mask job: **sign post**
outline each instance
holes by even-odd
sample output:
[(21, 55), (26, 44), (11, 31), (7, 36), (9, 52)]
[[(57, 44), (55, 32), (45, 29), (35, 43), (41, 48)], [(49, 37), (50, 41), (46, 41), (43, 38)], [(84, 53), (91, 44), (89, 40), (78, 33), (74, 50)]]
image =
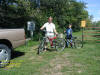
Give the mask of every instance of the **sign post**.
[(85, 21), (81, 21), (82, 33), (82, 46), (83, 48), (84, 40), (84, 29), (86, 26), (86, 21), (84, 20)]
[(35, 22), (33, 21), (28, 21), (27, 24), (27, 30), (30, 31), (31, 40), (33, 40), (33, 33), (35, 30)]

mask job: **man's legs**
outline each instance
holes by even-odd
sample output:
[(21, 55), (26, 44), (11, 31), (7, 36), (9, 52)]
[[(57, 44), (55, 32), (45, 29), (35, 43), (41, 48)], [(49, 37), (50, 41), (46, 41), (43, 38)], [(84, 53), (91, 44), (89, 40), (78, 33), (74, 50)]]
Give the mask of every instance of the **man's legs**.
[(49, 41), (48, 36), (46, 36), (46, 39), (44, 51), (48, 50), (47, 49), (47, 46)]
[(53, 39), (49, 39), (49, 38), (53, 38), (55, 36), (53, 35), (48, 35), (50, 36), (46, 36), (47, 38), (46, 37), (45, 49), (46, 52), (47, 48), (49, 41), (52, 48), (53, 46)]

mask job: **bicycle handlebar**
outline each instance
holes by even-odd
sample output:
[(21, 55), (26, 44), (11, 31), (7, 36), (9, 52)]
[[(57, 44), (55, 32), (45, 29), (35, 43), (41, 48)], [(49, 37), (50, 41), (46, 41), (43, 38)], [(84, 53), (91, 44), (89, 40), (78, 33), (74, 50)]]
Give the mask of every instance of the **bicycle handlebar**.
[[(49, 33), (55, 33), (53, 32), (48, 31), (44, 30), (40, 30), (46, 33), (48, 32)], [(58, 36), (58, 34), (55, 35)]]
[(48, 31), (44, 30), (40, 30), (47, 33), (47, 32), (51, 33), (55, 33), (53, 32)]

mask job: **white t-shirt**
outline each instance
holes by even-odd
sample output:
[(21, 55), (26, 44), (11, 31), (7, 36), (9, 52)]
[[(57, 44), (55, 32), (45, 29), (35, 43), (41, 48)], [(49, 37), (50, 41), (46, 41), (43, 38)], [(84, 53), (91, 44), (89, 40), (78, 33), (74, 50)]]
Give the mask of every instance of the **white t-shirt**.
[[(44, 24), (43, 27), (46, 28), (47, 33), (46, 34), (47, 36), (52, 35), (54, 35), (55, 24), (54, 23), (50, 23), (48, 22)], [(51, 32), (52, 32), (52, 33), (51, 34)]]

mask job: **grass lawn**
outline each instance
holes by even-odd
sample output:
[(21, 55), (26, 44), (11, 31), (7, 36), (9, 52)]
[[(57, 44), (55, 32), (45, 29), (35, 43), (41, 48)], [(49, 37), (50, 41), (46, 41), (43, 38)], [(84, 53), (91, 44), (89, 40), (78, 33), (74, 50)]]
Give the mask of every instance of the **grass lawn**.
[[(22, 46), (18, 48), (15, 49), (15, 52), (10, 64), (10, 65), (6, 66), (8, 67), (2, 68), (0, 70), (0, 75), (100, 75), (100, 44), (95, 43), (97, 42), (91, 41), (86, 42), (88, 41), (86, 41), (84, 45), (84, 48), (78, 49), (64, 48), (66, 49), (62, 52), (50, 51), (52, 52), (48, 51), (44, 52), (43, 54), (39, 55), (35, 54), (37, 53), (37, 47), (39, 43), (40, 42), (34, 41), (30, 41), (28, 44), (28, 46)], [(74, 33), (74, 35), (78, 35), (81, 33)]]

